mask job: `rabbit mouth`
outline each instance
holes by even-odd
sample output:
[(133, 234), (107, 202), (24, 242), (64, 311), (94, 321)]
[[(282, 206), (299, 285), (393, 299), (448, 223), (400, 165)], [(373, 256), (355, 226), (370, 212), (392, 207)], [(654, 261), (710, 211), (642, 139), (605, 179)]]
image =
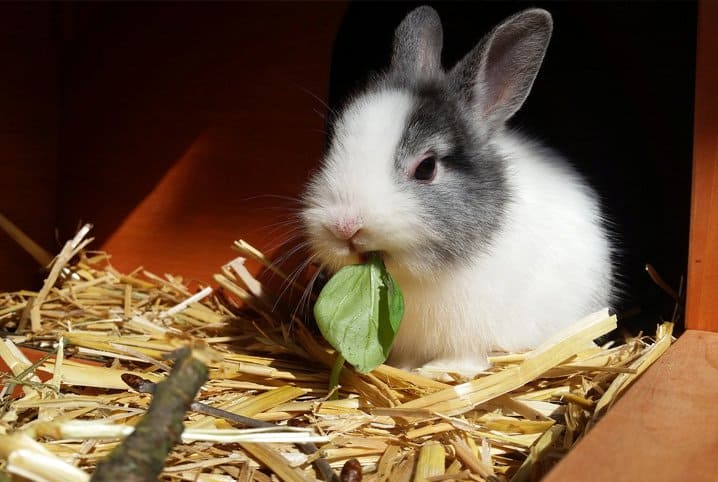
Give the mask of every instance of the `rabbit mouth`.
[(383, 251), (379, 250), (375, 250), (371, 251), (367, 251), (359, 252), (357, 254), (359, 258), (361, 263), (365, 264), (365, 263), (369, 262), (371, 255), (375, 255), (383, 261), (388, 257), (387, 253)]
[(364, 264), (369, 261), (370, 255), (377, 254), (382, 260), (386, 260), (390, 257), (387, 252), (369, 248), (349, 242), (337, 244), (330, 247), (326, 246), (321, 249), (317, 252), (322, 263), (333, 271), (337, 271), (343, 267), (348, 265), (359, 264)]
[(369, 258), (372, 253), (377, 253), (383, 257), (383, 252), (368, 249), (359, 244), (353, 243), (352, 241), (348, 241), (343, 247), (337, 250), (338, 257), (346, 259), (348, 264), (352, 264), (357, 262), (362, 264), (368, 262)]

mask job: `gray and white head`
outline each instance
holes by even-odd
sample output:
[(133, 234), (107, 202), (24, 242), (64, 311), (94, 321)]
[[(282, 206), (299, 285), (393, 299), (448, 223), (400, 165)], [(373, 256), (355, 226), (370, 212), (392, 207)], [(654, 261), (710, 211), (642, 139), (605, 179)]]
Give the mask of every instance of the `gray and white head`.
[(431, 7), (419, 7), (407, 15), (396, 30), (390, 67), (350, 101), (333, 126), (333, 138), (320, 170), (312, 177), (304, 194), (303, 224), (311, 247), (323, 264), (333, 270), (359, 261), (362, 252), (382, 251), (389, 268), (421, 276), (469, 258), (490, 247), (493, 236), (502, 227), (502, 218), (509, 195), (505, 161), (497, 154), (493, 140), (526, 99), (542, 61), (552, 30), (551, 16), (545, 11), (538, 9), (525, 10), (507, 19), (492, 30), (451, 70), (445, 71), (441, 64), (442, 28), (437, 14)]

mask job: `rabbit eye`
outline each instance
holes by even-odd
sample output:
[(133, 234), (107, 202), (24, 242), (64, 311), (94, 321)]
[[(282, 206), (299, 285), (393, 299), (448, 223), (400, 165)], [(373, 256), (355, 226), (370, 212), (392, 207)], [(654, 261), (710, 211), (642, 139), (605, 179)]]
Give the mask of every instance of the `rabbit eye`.
[(436, 156), (430, 155), (419, 162), (414, 171), (413, 176), (414, 180), (429, 182), (433, 180), (436, 174), (437, 162)]

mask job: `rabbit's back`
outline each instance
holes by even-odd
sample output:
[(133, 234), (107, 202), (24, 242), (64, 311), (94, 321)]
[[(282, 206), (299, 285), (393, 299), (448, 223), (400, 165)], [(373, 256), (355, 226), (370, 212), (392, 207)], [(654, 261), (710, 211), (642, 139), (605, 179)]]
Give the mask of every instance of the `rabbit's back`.
[(496, 147), (507, 163), (507, 176), (510, 193), (503, 227), (493, 242), (489, 253), (477, 259), (474, 271), (477, 290), (484, 292), (476, 295), (491, 307), (492, 312), (486, 314), (493, 329), (494, 341), (500, 348), (512, 350), (533, 347), (561, 328), (592, 312), (610, 305), (612, 293), (612, 246), (597, 196), (571, 166), (551, 151), (510, 132), (496, 137)]
[(407, 311), (392, 353), (392, 363), (404, 367), (430, 365), (470, 373), (488, 366), (479, 362), (492, 350), (522, 351), (533, 348), (561, 329), (589, 314), (610, 305), (612, 294), (612, 247), (597, 197), (578, 174), (562, 159), (547, 149), (507, 132), (497, 137), (496, 149), (506, 159), (509, 194), (502, 227), (490, 244), (473, 258), (443, 271), (438, 269), (430, 279), (417, 279), (399, 271), (396, 276), (405, 294)]

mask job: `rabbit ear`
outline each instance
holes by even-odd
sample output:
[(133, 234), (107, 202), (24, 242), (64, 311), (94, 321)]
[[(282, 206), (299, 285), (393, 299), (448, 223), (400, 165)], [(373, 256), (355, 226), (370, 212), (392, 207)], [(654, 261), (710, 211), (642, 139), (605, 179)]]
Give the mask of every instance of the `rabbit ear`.
[(391, 62), (391, 71), (413, 83), (430, 80), (442, 74), (441, 59), (441, 53), (443, 38), (442, 27), (438, 14), (433, 8), (426, 6), (421, 6), (410, 12), (397, 28), (394, 35), (393, 52)]
[(480, 122), (482, 128), (490, 132), (504, 123), (521, 107), (529, 93), (542, 61), (552, 33), (552, 17), (547, 11), (540, 9), (529, 9), (513, 15), (497, 26), (452, 70), (449, 80), (452, 86), (462, 92)]

